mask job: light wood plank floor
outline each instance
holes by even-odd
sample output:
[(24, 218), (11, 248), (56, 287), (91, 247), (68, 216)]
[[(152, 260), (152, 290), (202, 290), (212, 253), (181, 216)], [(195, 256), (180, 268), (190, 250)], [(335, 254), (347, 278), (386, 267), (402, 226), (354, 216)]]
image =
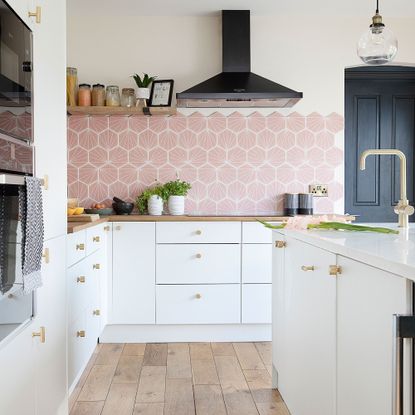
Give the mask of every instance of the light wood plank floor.
[(97, 348), (70, 398), (70, 415), (290, 415), (278, 392), (271, 389), (271, 342), (259, 343), (178, 343), (146, 344), (100, 344)]

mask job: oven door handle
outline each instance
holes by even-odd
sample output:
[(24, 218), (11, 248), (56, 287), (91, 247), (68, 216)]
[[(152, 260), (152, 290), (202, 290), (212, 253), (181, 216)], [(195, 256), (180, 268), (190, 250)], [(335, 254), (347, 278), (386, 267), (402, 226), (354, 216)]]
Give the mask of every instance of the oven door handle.
[(25, 185), (25, 177), (24, 175), (6, 174), (0, 174), (0, 184), (9, 185)]

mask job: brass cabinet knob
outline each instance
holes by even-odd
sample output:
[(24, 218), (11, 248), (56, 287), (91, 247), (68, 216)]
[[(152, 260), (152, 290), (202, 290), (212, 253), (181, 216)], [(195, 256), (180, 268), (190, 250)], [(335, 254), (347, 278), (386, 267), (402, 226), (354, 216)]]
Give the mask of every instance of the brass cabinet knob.
[(100, 237), (99, 236), (95, 236), (94, 238), (93, 236), (93, 242), (98, 243), (100, 242)]
[(202, 230), (196, 230), (195, 234), (196, 232), (196, 235), (201, 235), (202, 234)]
[(98, 309), (94, 310), (93, 311), (93, 315), (96, 316), (100, 316), (100, 310)]
[[(41, 180), (41, 186), (43, 186), (44, 190), (49, 190), (49, 177), (48, 175), (44, 175), (44, 176)], [(36, 13), (33, 13), (32, 16), (31, 16), (29, 12), (29, 17), (34, 17), (35, 16), (36, 16)], [(36, 17), (36, 22), (36, 23), (40, 23), (40, 17), (39, 20), (38, 22)], [(40, 7), (36, 8), (39, 9), (39, 14), (40, 12)]]
[(85, 276), (80, 276), (78, 277), (77, 278), (77, 283), (85, 283), (86, 281), (86, 280)]
[(330, 265), (329, 268), (329, 275), (332, 276), (336, 276), (342, 273), (342, 268), (340, 266), (336, 265)]
[(83, 251), (85, 250), (85, 244), (81, 243), (82, 244), (77, 244), (76, 246), (76, 250)]
[(79, 337), (84, 338), (85, 336), (85, 331), (83, 330), (79, 330), (81, 331), (77, 331), (77, 337)]
[(104, 231), (110, 231), (110, 226), (106, 225), (108, 226), (104, 226), (104, 229), (103, 227)]
[(100, 265), (98, 262), (97, 264), (93, 264), (93, 269), (95, 270), (99, 270), (100, 269)]
[(114, 228), (118, 231), (121, 230), (121, 226), (119, 225), (118, 225)]
[(286, 242), (284, 241), (279, 240), (275, 241), (275, 247), (278, 248), (285, 248), (286, 246)]
[(304, 265), (301, 267), (302, 271), (308, 272), (309, 271), (314, 271), (315, 269), (315, 267), (313, 266), (304, 266)]
[(196, 256), (196, 258), (200, 259), (201, 257), (202, 259), (202, 254), (201, 253), (197, 253)]
[(42, 253), (42, 257), (47, 265), (48, 263), (49, 265), (50, 259), (50, 253), (49, 248), (45, 248), (43, 254)]
[(195, 296), (196, 299), (201, 299), (202, 297), (203, 296), (199, 293), (198, 292)]
[(34, 17), (35, 17), (35, 19), (36, 23), (40, 24), (41, 22), (41, 7), (39, 6), (37, 6), (35, 10), (35, 12), (30, 12), (29, 10), (28, 14), (29, 18)]
[(32, 337), (39, 337), (41, 343), (45, 343), (46, 339), (46, 334), (45, 327), (40, 327), (40, 331), (38, 332), (32, 332)]

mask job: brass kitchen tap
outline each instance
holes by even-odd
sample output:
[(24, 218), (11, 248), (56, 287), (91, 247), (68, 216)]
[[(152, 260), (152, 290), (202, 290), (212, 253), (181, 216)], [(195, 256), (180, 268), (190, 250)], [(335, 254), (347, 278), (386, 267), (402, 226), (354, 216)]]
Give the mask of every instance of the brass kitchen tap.
[(410, 205), (407, 196), (406, 163), (406, 156), (402, 151), (394, 149), (369, 149), (362, 152), (360, 158), (360, 170), (365, 170), (366, 164), (366, 160), (367, 156), (372, 155), (394, 155), (400, 157), (400, 199), (397, 205), (395, 206), (394, 211), (398, 216), (398, 221), (399, 227), (407, 228), (409, 224), (409, 216), (413, 214), (415, 210), (413, 206)]

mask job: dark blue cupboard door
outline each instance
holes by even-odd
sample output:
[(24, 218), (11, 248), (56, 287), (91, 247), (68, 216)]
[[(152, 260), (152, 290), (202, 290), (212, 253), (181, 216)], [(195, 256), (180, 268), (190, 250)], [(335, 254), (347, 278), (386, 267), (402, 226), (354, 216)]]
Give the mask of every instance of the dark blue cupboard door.
[[(397, 222), (397, 216), (393, 210), (400, 197), (399, 159), (392, 156), (368, 156), (365, 171), (359, 171), (359, 156), (365, 149), (392, 148), (402, 150), (407, 158), (407, 190), (409, 202), (414, 205), (415, 101), (415, 67), (384, 66), (382, 67), (359, 67), (346, 69), (345, 74), (345, 212), (359, 216), (359, 222)], [(410, 220), (415, 221), (414, 215)]]

